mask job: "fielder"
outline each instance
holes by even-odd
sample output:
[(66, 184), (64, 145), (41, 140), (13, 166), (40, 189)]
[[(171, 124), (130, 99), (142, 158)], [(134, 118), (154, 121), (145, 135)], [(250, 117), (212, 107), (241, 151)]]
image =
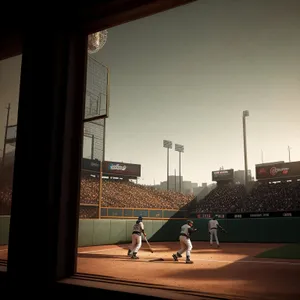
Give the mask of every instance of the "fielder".
[(198, 230), (191, 227), (193, 227), (193, 221), (189, 220), (188, 219), (187, 224), (182, 225), (179, 239), (181, 247), (181, 248), (177, 253), (172, 255), (174, 261), (178, 261), (179, 260), (177, 259), (182, 257), (182, 253), (186, 251), (186, 262), (187, 264), (191, 264), (194, 262), (190, 260), (190, 256), (192, 248), (192, 244), (190, 238), (191, 234), (196, 231)]
[(138, 252), (142, 245), (142, 238), (141, 234), (143, 234), (146, 238), (146, 234), (144, 231), (144, 225), (142, 221), (142, 216), (140, 216), (136, 222), (136, 224), (134, 224), (132, 234), (132, 243), (128, 251), (127, 255), (130, 256), (131, 256), (132, 259), (139, 259), (139, 257), (137, 255)]
[(214, 237), (218, 248), (220, 247), (218, 238), (217, 231), (220, 228), (223, 232), (227, 232), (219, 225), (219, 222), (215, 219), (218, 217), (214, 216), (213, 219), (209, 220), (208, 225), (208, 230), (210, 237), (210, 244), (212, 247), (213, 243), (213, 239)]

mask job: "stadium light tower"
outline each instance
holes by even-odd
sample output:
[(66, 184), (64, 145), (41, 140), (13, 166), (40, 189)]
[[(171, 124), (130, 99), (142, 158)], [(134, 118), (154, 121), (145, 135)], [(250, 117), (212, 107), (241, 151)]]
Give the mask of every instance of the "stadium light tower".
[(163, 141), (163, 147), (167, 149), (167, 190), (169, 190), (169, 150), (172, 149), (172, 141), (164, 140)]
[(288, 150), (289, 162), (291, 162), (291, 153), (290, 152), (291, 148), (292, 147), (288, 146)]
[(175, 151), (179, 152), (179, 191), (181, 194), (181, 153), (185, 152), (184, 151), (184, 147), (183, 145), (175, 144)]
[(244, 149), (244, 155), (245, 173), (245, 185), (247, 188), (248, 184), (248, 171), (247, 154), (247, 150), (246, 133), (246, 117), (249, 117), (249, 112), (250, 111), (246, 110), (244, 111), (243, 112), (243, 131)]

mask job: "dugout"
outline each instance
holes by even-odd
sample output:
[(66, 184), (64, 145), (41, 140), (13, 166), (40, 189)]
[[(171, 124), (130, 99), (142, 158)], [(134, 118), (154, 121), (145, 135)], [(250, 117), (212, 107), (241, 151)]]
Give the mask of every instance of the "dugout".
[[(20, 3), (16, 11), (16, 3), (6, 2), (2, 7), (3, 15), (14, 16), (14, 23), (8, 22), (7, 18), (1, 18), (0, 49), (0, 60), (22, 54), (22, 63), (20, 81), (17, 136), (14, 168), (13, 189), (7, 266), (0, 266), (0, 288), (19, 289), (28, 294), (36, 293), (37, 289), (47, 290), (51, 288), (55, 295), (59, 291), (81, 291), (99, 296), (127, 296), (134, 299), (143, 294), (144, 299), (148, 292), (141, 287), (142, 292), (133, 291), (129, 296), (129, 290), (118, 286), (118, 290), (102, 288), (98, 289), (85, 287), (74, 280), (76, 272), (79, 202), (79, 189), (83, 134), (85, 81), (88, 34), (118, 25), (191, 2), (192, 0), (158, 1), (130, 0), (105, 1), (72, 3), (72, 7), (59, 4), (45, 5), (46, 9), (36, 14), (34, 4)], [(24, 228), (25, 223), (28, 228), (34, 228), (36, 240), (29, 240)], [(43, 135), (37, 134), (37, 127), (43, 128)], [(37, 32), (42, 27), (43, 35)], [(48, 249), (39, 252), (38, 249)], [(30, 243), (30, 247), (23, 246)]]

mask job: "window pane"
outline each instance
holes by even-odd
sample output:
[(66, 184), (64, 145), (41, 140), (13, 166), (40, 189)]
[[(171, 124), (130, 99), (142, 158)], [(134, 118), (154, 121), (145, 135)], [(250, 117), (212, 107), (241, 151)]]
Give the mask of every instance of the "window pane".
[[(293, 0), (280, 1), (196, 1), (188, 5), (102, 31), (90, 37), (87, 78), (86, 114), (85, 129), (90, 122), (97, 122), (97, 128), (85, 130), (84, 145), (85, 165), (93, 166), (83, 172), (81, 187), (82, 193), (77, 270), (82, 273), (104, 275), (109, 277), (189, 289), (214, 294), (226, 294), (230, 298), (248, 296), (252, 298), (280, 295), (284, 298), (293, 298), (300, 293), (298, 282), (299, 272), (288, 268), (292, 262), (280, 262), (280, 274), (289, 279), (284, 282), (263, 273), (263, 265), (256, 255), (269, 256), (264, 251), (286, 242), (293, 246), (275, 255), (299, 256), (299, 237), (292, 229), (300, 226), (300, 196), (299, 81), (300, 25), (299, 10)], [(182, 225), (186, 224), (188, 218), (193, 220), (198, 232), (191, 236), (192, 250), (173, 257), (181, 248), (179, 237)], [(153, 254), (144, 238), (140, 239), (137, 220), (141, 216)], [(214, 216), (228, 234), (220, 229), (208, 229), (208, 222), (216, 227)], [(183, 271), (182, 263), (189, 262), (187, 255), (195, 264), (187, 271)], [(278, 262), (268, 261), (268, 270), (276, 271)], [(141, 248), (130, 249), (131, 243), (142, 240)], [(150, 263), (152, 259), (161, 259), (159, 262)], [(219, 245), (214, 237), (217, 232)], [(100, 109), (105, 106), (106, 112)]]
[(1, 151), (0, 172), (0, 260), (7, 260), (8, 240), (10, 217), (11, 209), (12, 193), (13, 175), (14, 165), (15, 147), (17, 131), (17, 118), (18, 112), (19, 90), (21, 67), (21, 62), (22, 56), (21, 55), (2, 60), (0, 60), (0, 125), (0, 147)]

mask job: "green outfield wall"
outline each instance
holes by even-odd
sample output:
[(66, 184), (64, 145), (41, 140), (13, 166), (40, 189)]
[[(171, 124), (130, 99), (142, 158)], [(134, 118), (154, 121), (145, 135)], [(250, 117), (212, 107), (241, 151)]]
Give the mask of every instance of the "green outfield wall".
[[(300, 226), (300, 218), (268, 218), (264, 219), (227, 219), (219, 220), (220, 225), (224, 227), (229, 232), (225, 234), (219, 231), (219, 236), (220, 242), (246, 242), (269, 243), (291, 243), (300, 242), (300, 233), (298, 229)], [(131, 233), (134, 220), (112, 220), (106, 219), (104, 220), (80, 220), (79, 233), (79, 246), (83, 246), (122, 243), (131, 241)], [(184, 220), (144, 220), (145, 228), (149, 241), (157, 242), (162, 241), (177, 241), (180, 228), (185, 222)], [(209, 238), (207, 226), (208, 219), (195, 219), (193, 225), (200, 230), (191, 236), (193, 241), (208, 241)]]
[[(300, 218), (295, 217), (291, 218), (284, 218), (246, 219), (220, 219), (219, 223), (228, 231), (228, 235), (219, 231), (219, 236), (220, 242), (246, 242), (269, 243), (293, 243), (300, 242)], [(108, 244), (125, 243), (130, 241), (132, 228), (135, 220), (113, 219), (91, 220), (87, 220), (81, 219), (79, 225), (79, 235), (78, 246), (87, 246)], [(145, 229), (149, 240), (154, 242), (167, 241), (177, 241), (180, 228), (185, 222), (184, 220), (144, 220)], [(207, 219), (195, 219), (193, 225), (199, 229), (192, 237), (192, 241), (208, 241)], [(0, 244), (7, 244), (8, 240), (9, 224), (10, 218), (5, 216), (0, 216)]]

